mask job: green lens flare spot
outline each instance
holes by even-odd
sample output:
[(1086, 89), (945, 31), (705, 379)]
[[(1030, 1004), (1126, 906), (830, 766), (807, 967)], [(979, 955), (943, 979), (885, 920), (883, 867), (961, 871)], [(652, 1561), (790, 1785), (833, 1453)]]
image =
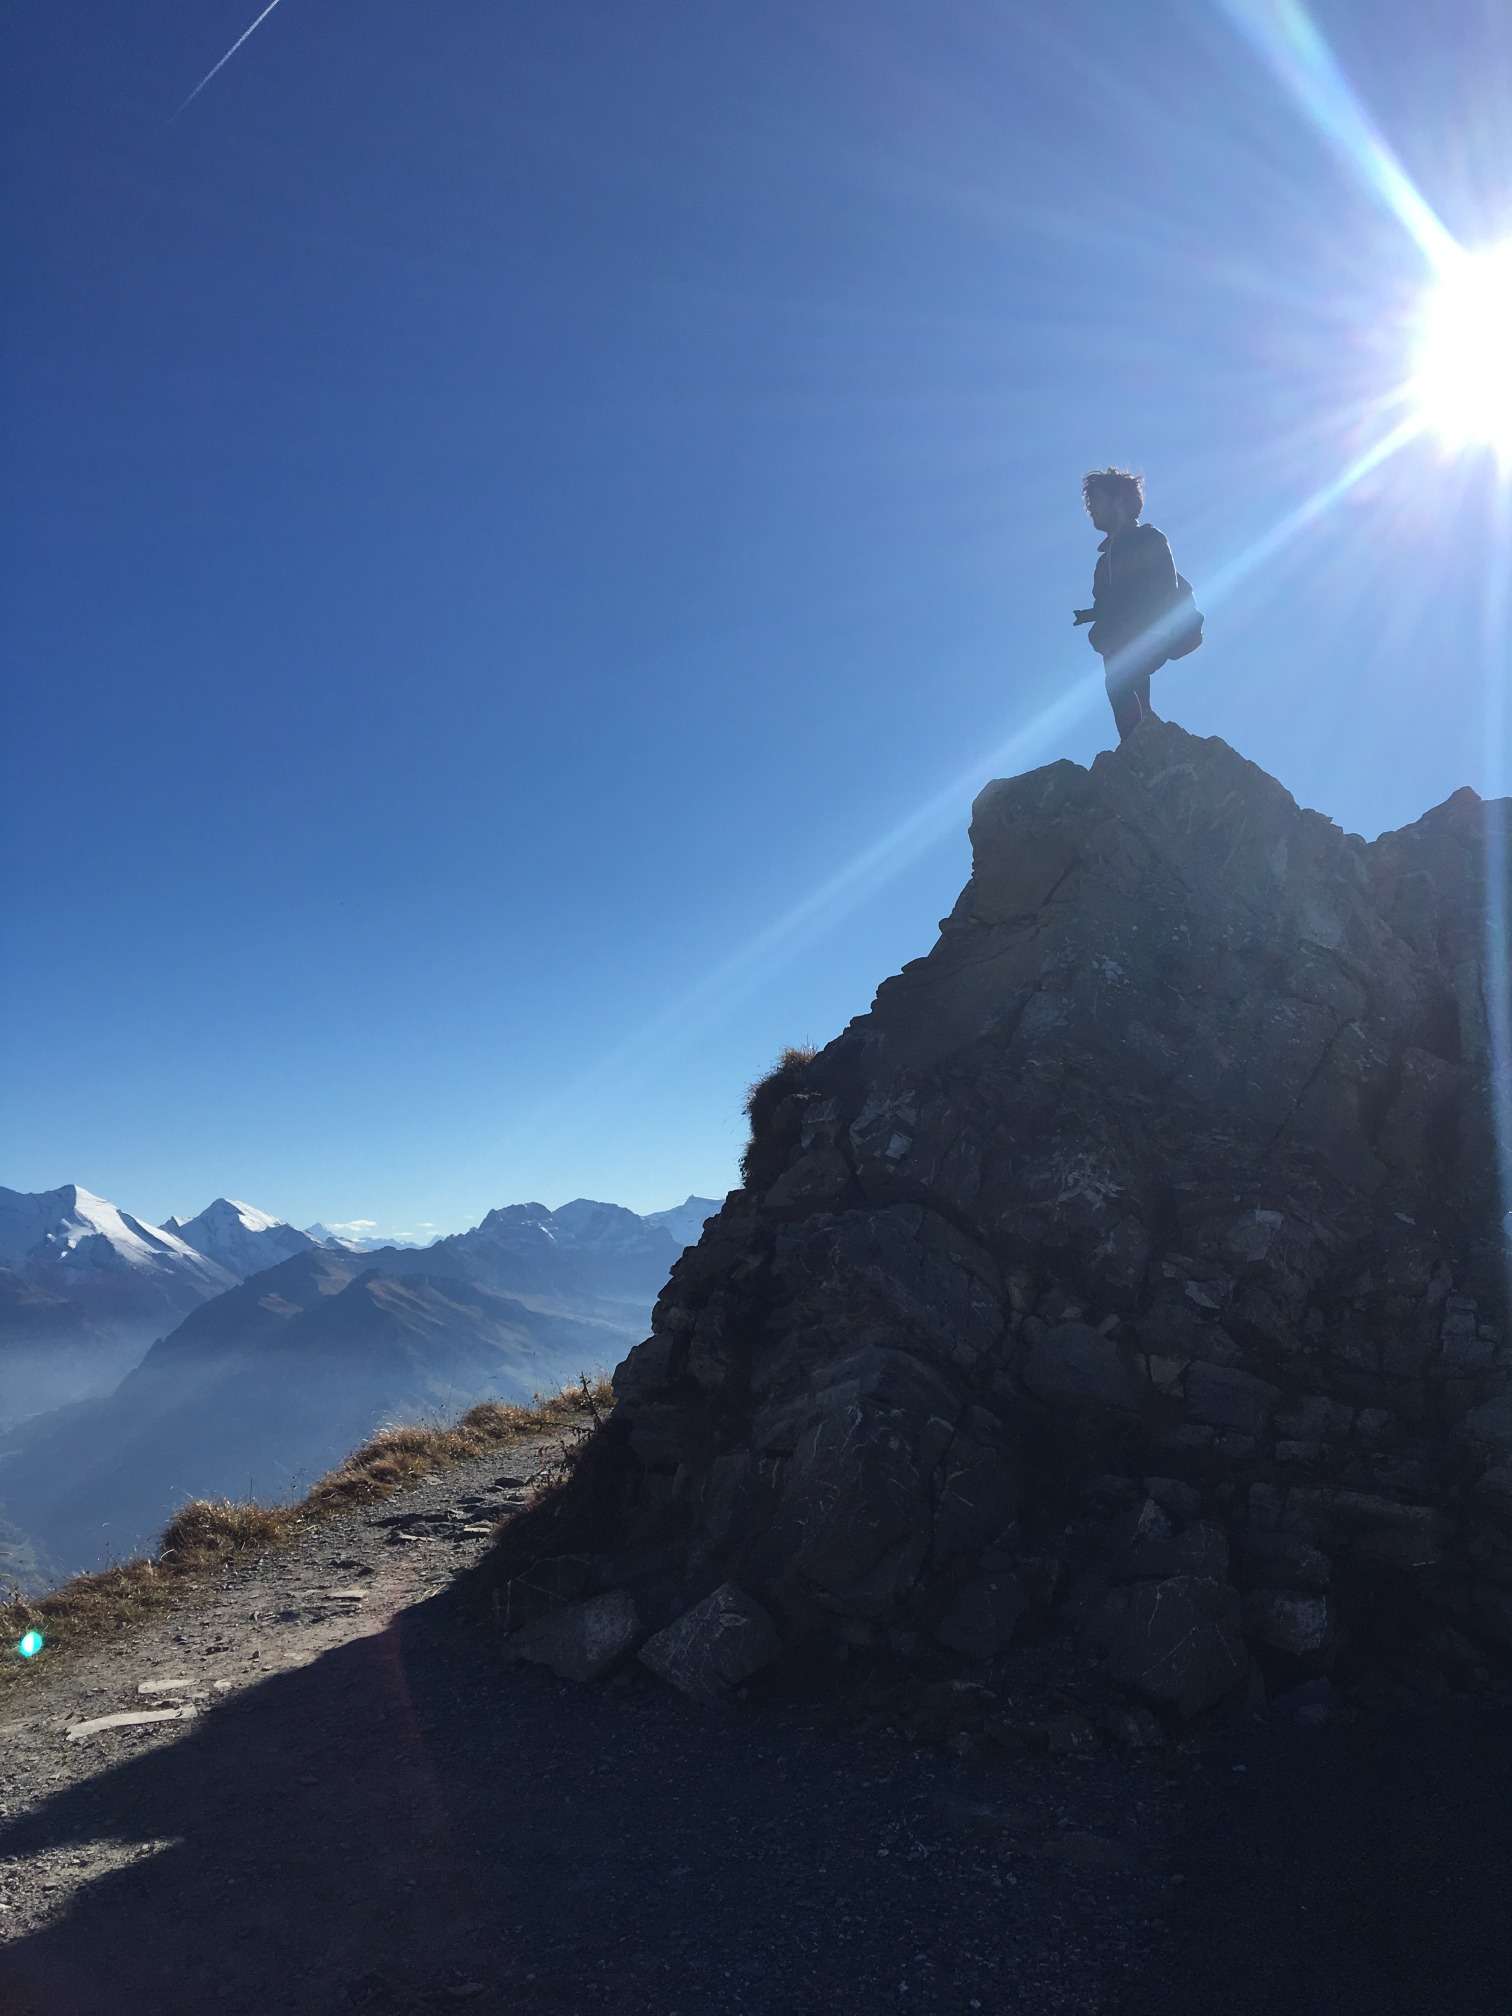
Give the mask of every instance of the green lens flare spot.
[(30, 1659), (36, 1656), (43, 1648), (45, 1641), (42, 1633), (33, 1629), (23, 1634), (18, 1643), (17, 1650), (22, 1659)]

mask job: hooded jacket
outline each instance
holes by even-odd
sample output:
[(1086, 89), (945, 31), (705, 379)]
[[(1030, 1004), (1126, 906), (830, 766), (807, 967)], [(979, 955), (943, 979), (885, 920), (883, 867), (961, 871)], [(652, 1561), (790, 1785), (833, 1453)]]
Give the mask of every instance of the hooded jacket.
[[(1102, 539), (1093, 579), (1094, 619), (1088, 641), (1105, 660), (1138, 641), (1148, 627), (1169, 611), (1178, 593), (1177, 575), (1168, 541), (1154, 525), (1137, 524)], [(1165, 653), (1154, 644), (1152, 669), (1165, 661)]]

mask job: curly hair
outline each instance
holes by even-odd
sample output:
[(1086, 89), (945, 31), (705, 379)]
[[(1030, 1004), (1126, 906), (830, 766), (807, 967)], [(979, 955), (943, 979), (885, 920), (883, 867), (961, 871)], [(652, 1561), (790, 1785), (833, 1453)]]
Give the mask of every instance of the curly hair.
[(1090, 510), (1092, 491), (1099, 490), (1110, 493), (1129, 507), (1134, 518), (1138, 518), (1143, 508), (1144, 496), (1143, 478), (1135, 473), (1115, 468), (1087, 472), (1082, 481), (1083, 504)]

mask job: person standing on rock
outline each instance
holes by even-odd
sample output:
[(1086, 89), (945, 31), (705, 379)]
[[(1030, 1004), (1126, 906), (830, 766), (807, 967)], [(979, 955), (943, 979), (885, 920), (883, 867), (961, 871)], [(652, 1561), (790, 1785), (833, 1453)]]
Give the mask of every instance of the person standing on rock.
[(1138, 523), (1144, 504), (1142, 478), (1128, 472), (1111, 468), (1087, 473), (1082, 484), (1083, 503), (1095, 528), (1104, 534), (1094, 574), (1092, 608), (1073, 611), (1075, 626), (1090, 624), (1089, 641), (1104, 661), (1106, 689), (1122, 743), (1145, 719), (1155, 719), (1150, 704), (1150, 678), (1170, 654), (1161, 646), (1161, 626), (1181, 590), (1169, 543), (1156, 527)]

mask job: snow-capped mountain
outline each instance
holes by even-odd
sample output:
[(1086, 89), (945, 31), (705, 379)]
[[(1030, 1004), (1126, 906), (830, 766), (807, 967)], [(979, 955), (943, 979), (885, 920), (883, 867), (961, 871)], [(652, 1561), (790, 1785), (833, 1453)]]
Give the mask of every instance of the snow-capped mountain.
[(68, 1185), (38, 1194), (0, 1187), (0, 1266), (8, 1270), (6, 1293), (0, 1295), (0, 1421), (14, 1421), (36, 1411), (111, 1389), (158, 1337), (170, 1331), (196, 1306), (236, 1285), (239, 1276), (171, 1231), (151, 1226), (80, 1185)]
[(48, 1192), (28, 1194), (0, 1187), (0, 1260), (30, 1284), (79, 1305), (97, 1322), (170, 1327), (191, 1307), (235, 1284), (236, 1275), (171, 1231), (152, 1226), (79, 1185), (67, 1185)]
[(193, 1219), (184, 1222), (171, 1217), (160, 1228), (223, 1266), (239, 1280), (292, 1256), (317, 1242), (308, 1234), (245, 1202), (218, 1197)]
[(304, 1228), (306, 1236), (317, 1243), (347, 1251), (362, 1252), (390, 1248), (405, 1250), (422, 1250), (423, 1242), (365, 1236), (355, 1239), (334, 1232), (319, 1221)]
[(643, 1215), (643, 1223), (664, 1227), (680, 1247), (697, 1244), (708, 1218), (718, 1213), (723, 1201), (690, 1195), (682, 1205)]
[(56, 1277), (42, 1284), (64, 1293), (86, 1286), (92, 1277), (176, 1280), (201, 1286), (205, 1292), (222, 1292), (229, 1283), (227, 1270), (173, 1231), (152, 1227), (79, 1185), (67, 1185), (44, 1193), (25, 1193), (0, 1187), (0, 1261), (37, 1280), (45, 1273)]

